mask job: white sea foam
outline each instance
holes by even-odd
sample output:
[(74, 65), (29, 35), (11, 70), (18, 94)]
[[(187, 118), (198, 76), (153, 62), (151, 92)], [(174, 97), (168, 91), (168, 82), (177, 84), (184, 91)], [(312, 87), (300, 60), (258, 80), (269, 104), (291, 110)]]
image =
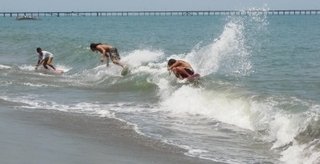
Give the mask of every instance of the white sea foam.
[(0, 63), (0, 69), (11, 69), (11, 67), (6, 65), (1, 65)]
[[(27, 83), (23, 83), (23, 85), (33, 87), (45, 87), (52, 86), (54, 85), (41, 84)], [(58, 86), (53, 86), (56, 87)]]
[(100, 117), (104, 117), (115, 118), (114, 113), (109, 110), (107, 110), (111, 107), (107, 105), (103, 105), (92, 103), (83, 103), (85, 102), (67, 105), (61, 104), (53, 101), (45, 101), (40, 99), (36, 96), (30, 96), (32, 95), (29, 96), (24, 96), (12, 98), (7, 96), (0, 96), (1, 99), (12, 102), (26, 104), (24, 105), (18, 106), (19, 108), (40, 109), (53, 110), (66, 112), (81, 113), (100, 116)]
[[(157, 62), (163, 55), (164, 57), (163, 52), (156, 50), (154, 51), (141, 49), (143, 50), (136, 50), (128, 53), (126, 56), (122, 57), (121, 62), (128, 66), (130, 71), (130, 74), (137, 74), (142, 73), (146, 74), (155, 75), (155, 74), (160, 75), (164, 73), (162, 72), (166, 72), (166, 66), (162, 63), (157, 63)], [(88, 81), (93, 82), (91, 81), (98, 82), (96, 83), (102, 82), (107, 79), (113, 79), (112, 83), (109, 80), (109, 84), (113, 84), (117, 82), (119, 80), (112, 77), (122, 77), (120, 73), (122, 69), (121, 67), (111, 63), (110, 64), (107, 68), (105, 64), (95, 67), (95, 68), (83, 71), (80, 75), (79, 73), (78, 76), (81, 76), (85, 78), (85, 81)]]
[(282, 157), (279, 159), (282, 161), (289, 164), (313, 164), (319, 163), (320, 159), (320, 153), (319, 148), (316, 147), (319, 145), (320, 145), (320, 141), (319, 139), (315, 139), (315, 140), (307, 144), (299, 144), (296, 142), (294, 142), (292, 146), (291, 146), (286, 150), (281, 153)]
[(164, 57), (164, 53), (163, 52), (158, 50), (154, 51), (150, 50), (146, 50), (142, 49), (144, 50), (136, 50), (132, 52), (129, 52), (129, 54), (122, 58), (122, 61), (132, 67), (137, 67), (143, 65), (145, 65), (151, 62), (155, 62), (160, 60), (163, 55)]
[(210, 74), (220, 71), (221, 73), (235, 75), (233, 74), (247, 75), (250, 71), (252, 67), (249, 59), (250, 55), (249, 51), (245, 45), (244, 26), (242, 20), (232, 20), (226, 24), (222, 33), (219, 38), (215, 40), (210, 44), (197, 50), (194, 50), (190, 53), (186, 55), (185, 59), (191, 62), (197, 72), (204, 76)]
[[(17, 67), (21, 70), (29, 71), (33, 71), (35, 70), (35, 66), (33, 65), (22, 65)], [(62, 65), (57, 65), (56, 68), (59, 69), (64, 70), (62, 71), (67, 72), (71, 70), (73, 68), (68, 66)], [(42, 67), (44, 66), (40, 66), (39, 65), (38, 70), (44, 70), (46, 69)]]
[(224, 123), (231, 124), (246, 129), (255, 131), (264, 130), (269, 130), (268, 136), (264, 136), (266, 141), (274, 141), (273, 148), (277, 148), (288, 144), (294, 140), (295, 136), (297, 136), (302, 128), (307, 126), (309, 121), (303, 114), (291, 114), (283, 112), (276, 107), (282, 102), (275, 101), (269, 102), (269, 99), (261, 101), (255, 100), (248, 97), (242, 97), (230, 92), (222, 92), (208, 91), (201, 88), (195, 88), (191, 86), (182, 86), (176, 90), (167, 92), (163, 91), (164, 95), (160, 110), (167, 111), (176, 117), (188, 117), (191, 115), (200, 115), (220, 121)]
[(68, 66), (57, 64), (56, 67), (58, 69), (63, 70), (64, 73), (68, 72), (73, 68)]
[(192, 86), (183, 86), (173, 92), (170, 96), (166, 96), (161, 104), (161, 110), (169, 111), (173, 114), (177, 116), (188, 115), (202, 115), (208, 118), (212, 118), (220, 121), (226, 123), (231, 124), (247, 129), (253, 129), (252, 123), (250, 121), (250, 112), (248, 106), (249, 106), (248, 102), (240, 98), (234, 98), (226, 93), (220, 93), (209, 91), (205, 91), (204, 89), (191, 87)]
[(292, 116), (294, 115), (287, 115), (279, 113), (277, 113), (274, 117), (273, 116), (274, 120), (270, 120), (270, 135), (274, 137), (276, 140), (277, 141), (273, 144), (273, 148), (275, 148), (280, 147), (287, 144), (291, 142), (298, 133), (300, 128), (299, 123), (300, 125), (302, 120), (301, 120), (297, 117)]
[[(108, 67), (107, 68), (105, 64), (101, 65), (100, 65), (92, 69), (86, 70), (76, 75), (82, 77), (85, 82), (93, 82), (100, 83), (100, 81), (104, 81), (104, 80), (109, 78), (110, 77), (121, 77), (120, 73), (121, 69), (121, 67), (113, 65)], [(118, 81), (113, 81), (112, 84), (117, 82)]]
[(32, 71), (36, 70), (35, 69), (35, 66), (31, 65), (21, 65), (17, 67), (21, 70)]

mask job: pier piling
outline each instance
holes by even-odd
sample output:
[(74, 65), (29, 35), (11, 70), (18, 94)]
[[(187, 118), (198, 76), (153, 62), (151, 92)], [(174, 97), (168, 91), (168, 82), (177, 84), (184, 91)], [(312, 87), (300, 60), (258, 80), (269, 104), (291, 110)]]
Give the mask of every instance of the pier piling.
[(210, 16), (223, 15), (227, 16), (232, 15), (254, 15), (258, 14), (273, 15), (320, 15), (320, 10), (212, 10), (208, 11), (89, 11), (77, 12), (73, 11), (69, 12), (65, 12), (61, 11), (57, 12), (0, 12), (0, 16), (7, 17), (7, 16), (12, 17), (17, 17), (22, 15), (29, 16), (46, 17), (50, 16), (58, 17), (69, 16), (67, 17), (76, 16), (132, 16)]

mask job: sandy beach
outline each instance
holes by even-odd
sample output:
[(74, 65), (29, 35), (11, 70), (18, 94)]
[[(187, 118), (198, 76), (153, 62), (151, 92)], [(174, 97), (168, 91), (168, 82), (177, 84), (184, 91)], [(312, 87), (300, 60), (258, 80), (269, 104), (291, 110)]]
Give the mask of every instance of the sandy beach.
[(108, 163), (113, 164), (174, 164), (208, 164), (214, 162), (188, 157), (183, 154), (185, 150), (156, 141), (151, 140), (136, 133), (127, 125), (117, 120), (79, 114), (60, 112), (55, 111), (27, 109), (23, 110), (19, 109), (13, 109), (6, 107), (0, 107), (0, 129), (1, 133), (0, 138), (0, 163), (12, 164), (31, 163), (42, 163), (51, 164), (63, 163), (104, 164)]

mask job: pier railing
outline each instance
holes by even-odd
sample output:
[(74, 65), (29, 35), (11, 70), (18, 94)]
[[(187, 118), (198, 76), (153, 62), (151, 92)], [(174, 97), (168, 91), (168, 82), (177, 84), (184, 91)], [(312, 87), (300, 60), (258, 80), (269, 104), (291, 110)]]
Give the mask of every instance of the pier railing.
[(0, 12), (0, 16), (7, 17), (18, 17), (22, 16), (41, 17), (52, 16), (56, 17), (71, 16), (204, 16), (227, 15), (253, 15), (257, 14), (276, 15), (320, 15), (320, 10), (209, 10), (207, 11), (86, 11), (80, 12), (76, 11), (64, 12), (63, 11), (59, 12), (6, 12)]

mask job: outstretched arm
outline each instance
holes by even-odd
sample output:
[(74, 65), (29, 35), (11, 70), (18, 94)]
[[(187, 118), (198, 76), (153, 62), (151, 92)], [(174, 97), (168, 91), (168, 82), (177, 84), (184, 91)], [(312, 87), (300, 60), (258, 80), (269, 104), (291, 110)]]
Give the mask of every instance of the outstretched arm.
[(39, 59), (36, 65), (35, 69), (37, 70), (38, 69), (38, 65), (39, 67), (44, 61), (45, 60), (41, 60)]

